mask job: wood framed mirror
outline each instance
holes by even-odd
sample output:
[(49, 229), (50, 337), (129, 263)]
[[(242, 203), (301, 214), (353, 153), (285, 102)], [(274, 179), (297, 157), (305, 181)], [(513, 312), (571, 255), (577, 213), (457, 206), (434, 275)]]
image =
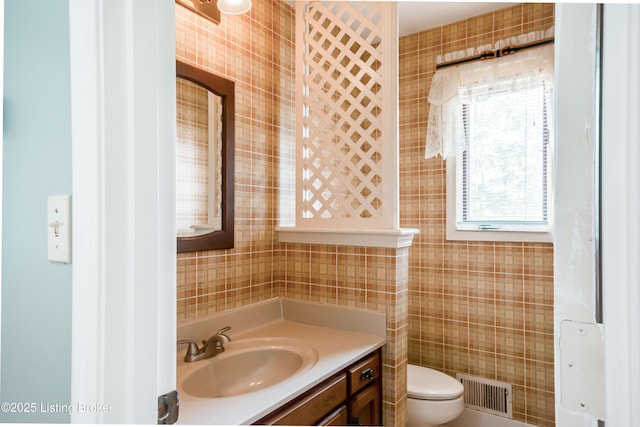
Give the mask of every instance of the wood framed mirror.
[(186, 252), (233, 248), (234, 242), (234, 82), (224, 78), (179, 61), (176, 61), (176, 210), (177, 252)]

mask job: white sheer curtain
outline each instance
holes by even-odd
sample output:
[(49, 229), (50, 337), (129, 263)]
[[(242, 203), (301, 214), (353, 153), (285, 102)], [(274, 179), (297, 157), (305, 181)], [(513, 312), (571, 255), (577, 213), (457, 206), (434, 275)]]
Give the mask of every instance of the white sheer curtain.
[[(553, 88), (554, 64), (554, 48), (552, 44), (516, 52), (516, 53), (498, 58), (471, 62), (438, 70), (434, 74), (428, 98), (430, 105), (427, 130), (425, 157), (430, 158), (440, 155), (444, 158), (465, 151), (464, 131), (461, 105), (481, 101), (493, 93), (501, 93), (520, 90), (524, 87), (536, 87), (546, 82), (545, 86), (550, 92)], [(553, 28), (546, 31), (538, 31), (499, 41), (493, 48), (485, 46), (452, 53), (438, 57), (438, 62), (445, 62), (475, 55), (484, 50), (498, 50), (506, 46), (528, 43), (553, 36)]]

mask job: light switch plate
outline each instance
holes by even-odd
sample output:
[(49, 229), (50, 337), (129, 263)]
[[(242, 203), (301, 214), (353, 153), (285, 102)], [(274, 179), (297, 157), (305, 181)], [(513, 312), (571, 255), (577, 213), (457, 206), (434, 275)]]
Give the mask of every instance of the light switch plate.
[(62, 195), (58, 196), (48, 196), (47, 225), (48, 260), (53, 262), (66, 263), (71, 263), (71, 226), (70, 203), (70, 195)]

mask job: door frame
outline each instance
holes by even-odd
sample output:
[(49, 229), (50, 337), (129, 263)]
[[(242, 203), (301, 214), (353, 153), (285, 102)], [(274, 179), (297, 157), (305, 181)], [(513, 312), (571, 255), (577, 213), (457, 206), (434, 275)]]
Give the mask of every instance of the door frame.
[(640, 409), (637, 404), (640, 399), (640, 315), (637, 310), (640, 305), (640, 267), (637, 261), (640, 256), (640, 174), (637, 169), (640, 159), (638, 144), (640, 137), (640, 85), (637, 77), (640, 72), (640, 4), (605, 4), (603, 14), (603, 46), (602, 183), (602, 257), (605, 351), (606, 426), (640, 425)]
[[(0, 98), (3, 102), (0, 102), (0, 127), (3, 131), (0, 135), (0, 331), (2, 330), (1, 326), (2, 288), (2, 214), (3, 208), (2, 204), (3, 194), (3, 153), (4, 147), (3, 143), (4, 125), (3, 121), (4, 113), (3, 107), (4, 103), (4, 14), (5, 4), (4, 0), (0, 0)], [(1, 334), (0, 332), (0, 355), (1, 353)], [(0, 379), (2, 374), (0, 365)]]
[(157, 396), (175, 390), (176, 290), (175, 259), (176, 255), (174, 166), (175, 102), (175, 33), (173, 0), (69, 0), (71, 73), (73, 211), (72, 360), (71, 405), (96, 404), (103, 411), (74, 411), (70, 418), (72, 423), (157, 423)]

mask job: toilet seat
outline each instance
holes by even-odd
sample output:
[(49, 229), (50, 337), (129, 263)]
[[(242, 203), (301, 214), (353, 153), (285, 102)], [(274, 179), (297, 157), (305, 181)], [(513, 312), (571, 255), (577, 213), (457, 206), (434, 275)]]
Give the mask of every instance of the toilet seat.
[(409, 398), (424, 400), (448, 400), (455, 399), (463, 395), (464, 389), (463, 385), (450, 376), (436, 370), (416, 365), (408, 364), (407, 369), (407, 389)]

